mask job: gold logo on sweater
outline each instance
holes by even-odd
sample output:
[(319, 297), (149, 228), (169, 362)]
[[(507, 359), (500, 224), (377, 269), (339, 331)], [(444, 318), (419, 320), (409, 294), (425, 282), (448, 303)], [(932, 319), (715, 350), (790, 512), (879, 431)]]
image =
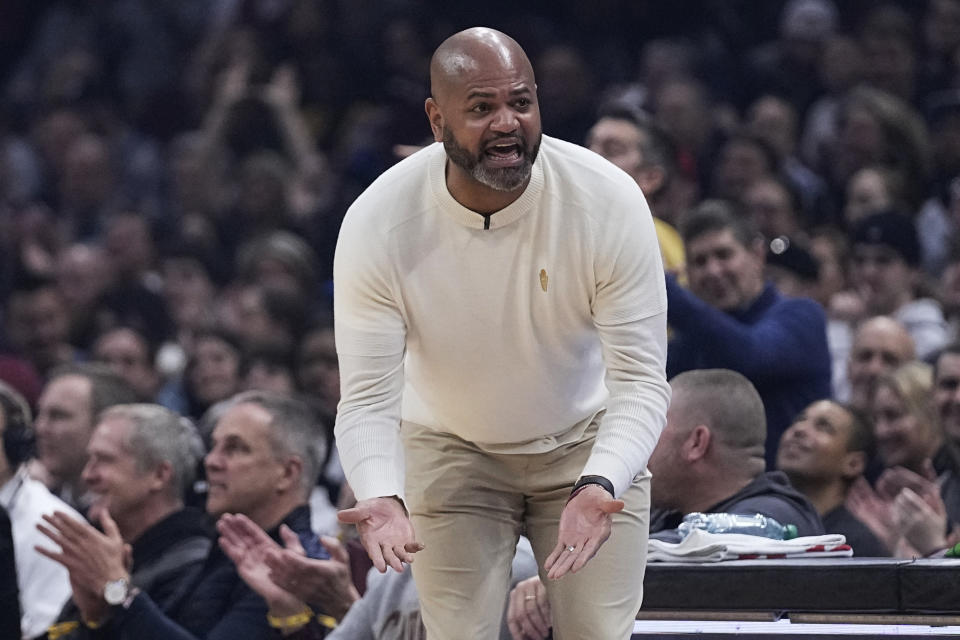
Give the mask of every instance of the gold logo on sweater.
[(541, 269), (539, 275), (540, 284), (543, 291), (546, 292), (548, 285), (548, 277), (547, 273), (545, 269)]

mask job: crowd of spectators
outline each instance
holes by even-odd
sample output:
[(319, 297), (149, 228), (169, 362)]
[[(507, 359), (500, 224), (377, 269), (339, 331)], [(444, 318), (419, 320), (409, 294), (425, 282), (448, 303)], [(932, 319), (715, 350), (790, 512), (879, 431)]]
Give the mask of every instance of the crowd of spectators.
[[(960, 0), (685, 0), (673, 3), (638, 0), (454, 3), (431, 0), (48, 0), (12, 0), (0, 7), (0, 380), (36, 414), (37, 460), (6, 457), (0, 480), (15, 478), (66, 513), (89, 515), (88, 443), (103, 409), (116, 404), (153, 403), (196, 421), (203, 446), (213, 448), (223, 402), (252, 390), (304, 399), (319, 418), (325, 454), (309, 499), (313, 531), (337, 534), (333, 505), (351, 501), (332, 444), (339, 383), (332, 314), (332, 264), (338, 229), (347, 206), (384, 170), (432, 140), (422, 104), (429, 93), (429, 56), (436, 45), (458, 29), (482, 23), (506, 31), (523, 45), (534, 65), (545, 134), (590, 147), (635, 178), (651, 204), (667, 275), (671, 337), (668, 367), (671, 376), (698, 369), (736, 370), (759, 392), (765, 419), (752, 424), (743, 483), (714, 482), (736, 496), (750, 482), (802, 500), (811, 522), (840, 526), (871, 550), (904, 557), (936, 554), (960, 540), (960, 307)], [(196, 462), (200, 475), (175, 508), (204, 507), (207, 465)], [(695, 384), (742, 384), (715, 374), (680, 378), (683, 399), (701, 398)], [(696, 465), (679, 458), (662, 466), (658, 504), (685, 510), (664, 497), (665, 477)], [(415, 593), (407, 582), (375, 586), (414, 607)], [(356, 592), (341, 588), (339, 612), (360, 598), (365, 578), (355, 566)], [(23, 615), (33, 633), (58, 609)], [(676, 443), (698, 432), (692, 423), (666, 432)], [(388, 613), (379, 603), (363, 602), (364, 615), (380, 619)], [(703, 427), (722, 443), (723, 423)], [(340, 566), (356, 560), (331, 549)], [(717, 494), (697, 505), (727, 504)], [(704, 441), (703, 460), (718, 459)]]

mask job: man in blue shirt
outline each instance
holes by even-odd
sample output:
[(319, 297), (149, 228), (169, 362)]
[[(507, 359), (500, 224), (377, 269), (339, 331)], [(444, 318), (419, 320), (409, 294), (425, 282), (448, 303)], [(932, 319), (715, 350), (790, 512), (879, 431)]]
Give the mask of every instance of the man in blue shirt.
[(707, 368), (725, 368), (739, 372), (753, 383), (763, 400), (767, 421), (766, 458), (768, 467), (773, 468), (779, 438), (800, 411), (814, 400), (830, 397), (831, 362), (827, 344), (825, 315), (822, 308), (811, 299), (785, 297), (764, 280), (765, 243), (748, 219), (735, 214), (727, 203), (707, 200), (684, 219), (680, 229), (686, 248), (688, 289), (683, 288), (672, 276), (667, 276), (668, 322), (674, 334), (668, 349), (667, 373), (669, 378), (685, 371)]

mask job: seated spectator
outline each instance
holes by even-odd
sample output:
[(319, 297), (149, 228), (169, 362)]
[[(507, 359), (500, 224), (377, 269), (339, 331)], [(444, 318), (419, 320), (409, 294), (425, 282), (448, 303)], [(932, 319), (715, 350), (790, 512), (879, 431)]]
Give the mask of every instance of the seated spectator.
[(243, 356), (241, 367), (242, 386), (244, 390), (255, 390), (268, 391), (286, 395), (291, 395), (297, 392), (297, 388), (294, 370), (294, 359), (292, 350), (277, 344), (266, 343), (259, 345), (255, 345), (247, 349)]
[(241, 385), (240, 372), (242, 352), (239, 340), (233, 333), (218, 329), (207, 329), (197, 333), (193, 338), (192, 349), (184, 374), (185, 389), (191, 416), (199, 416), (216, 403), (228, 399), (240, 390)]
[(131, 327), (115, 327), (102, 332), (96, 339), (93, 346), (93, 360), (103, 362), (127, 381), (137, 394), (139, 402), (155, 402), (162, 382), (155, 366), (156, 350), (144, 334)]
[[(299, 640), (325, 637), (329, 640), (384, 640), (425, 637), (418, 597), (411, 571), (380, 573), (371, 567), (367, 580), (367, 590), (362, 599), (350, 582), (348, 555), (335, 538), (322, 538), (323, 543), (333, 552), (330, 560), (313, 560), (306, 558), (295, 538), (285, 536), (286, 548), (280, 547), (247, 519), (240, 516), (228, 516), (220, 520), (221, 545), (234, 560), (247, 584), (267, 600), (272, 613), (286, 610), (293, 617), (302, 612), (312, 612), (317, 603), (323, 603), (339, 622), (333, 632), (327, 635), (324, 625), (311, 616), (284, 629), (285, 637)], [(529, 542), (521, 537), (512, 566), (511, 583), (515, 584), (537, 573), (537, 565)], [(510, 640), (509, 629), (504, 623), (498, 636), (503, 640)]]
[(920, 247), (915, 226), (908, 217), (889, 211), (868, 216), (855, 225), (851, 232), (852, 248), (851, 282), (855, 293), (859, 298), (865, 315), (889, 315), (903, 324), (915, 342), (918, 359), (924, 359), (946, 345), (949, 338), (948, 327), (939, 303), (932, 298), (921, 295), (918, 288), (920, 283)]
[[(213, 543), (203, 512), (185, 507), (182, 497), (193, 480), (197, 463), (203, 453), (202, 443), (193, 424), (157, 404), (117, 405), (102, 413), (88, 445), (89, 459), (82, 476), (94, 499), (90, 511), (92, 519), (102, 525), (102, 533), (89, 524), (59, 510), (48, 512), (39, 528), (60, 550), (39, 549), (45, 555), (69, 569), (74, 595), (54, 628), (59, 637), (92, 637), (110, 639), (123, 637), (112, 607), (125, 607), (141, 591), (158, 603), (173, 597), (201, 566)], [(125, 566), (123, 549), (128, 544), (131, 548), (132, 565)], [(84, 627), (96, 628), (95, 634)]]
[(832, 400), (821, 400), (809, 405), (782, 437), (778, 451), (777, 468), (788, 476), (792, 485), (812, 503), (821, 517), (826, 532), (843, 534), (856, 555), (869, 557), (888, 556), (888, 552), (870, 530), (847, 510), (844, 503), (853, 481), (862, 477), (872, 454), (873, 436), (870, 425), (857, 413)]
[(769, 241), (781, 235), (797, 239), (803, 239), (805, 235), (805, 226), (799, 196), (791, 185), (783, 178), (772, 175), (758, 179), (748, 186), (743, 197), (743, 203), (746, 214), (750, 217), (760, 233)]
[(30, 477), (27, 471), (27, 464), (34, 454), (34, 435), (29, 407), (23, 397), (5, 384), (0, 383), (0, 432), (4, 445), (0, 452), (0, 509), (9, 515), (14, 537), (10, 557), (15, 560), (21, 603), (19, 609), (23, 619), (18, 617), (24, 638), (33, 638), (42, 634), (52, 624), (71, 593), (67, 571), (57, 563), (42, 556), (33, 548), (40, 537), (35, 528), (44, 514), (60, 511), (80, 519), (80, 514), (54, 495), (40, 482)]
[(933, 400), (943, 437), (943, 444), (935, 453), (932, 460), (933, 469), (941, 483), (941, 493), (949, 513), (960, 513), (960, 481), (947, 481), (951, 478), (960, 478), (960, 392), (960, 344), (953, 344), (942, 350), (934, 362), (934, 379)]
[(960, 447), (960, 343), (954, 343), (943, 349), (938, 355), (934, 362), (934, 399), (947, 443), (955, 447)]
[[(931, 366), (918, 362), (908, 363), (881, 377), (871, 404), (878, 457), (885, 470), (877, 480), (875, 489), (865, 482), (857, 481), (848, 495), (847, 505), (851, 512), (869, 526), (895, 557), (924, 555), (939, 548), (947, 534), (948, 522), (960, 522), (960, 513), (956, 501), (958, 477), (949, 470), (938, 478), (932, 462), (943, 445), (943, 435), (937, 419), (932, 393), (933, 379)], [(940, 539), (932, 542), (934, 534)]]
[(914, 342), (902, 323), (887, 316), (876, 316), (862, 322), (857, 328), (846, 359), (845, 368), (846, 374), (838, 385), (836, 396), (837, 400), (849, 402), (851, 406), (860, 411), (868, 412), (879, 378), (915, 358)]
[(89, 505), (81, 475), (88, 458), (86, 448), (95, 425), (96, 417), (104, 410), (114, 405), (136, 403), (136, 393), (123, 379), (105, 366), (96, 364), (66, 365), (53, 371), (41, 394), (34, 426), (37, 438), (37, 463), (31, 466), (31, 474), (43, 481), (54, 494), (82, 513)]
[(684, 259), (682, 240), (674, 227), (657, 215), (657, 203), (663, 199), (676, 171), (675, 162), (676, 151), (670, 137), (658, 126), (648, 119), (642, 119), (637, 111), (626, 108), (617, 109), (612, 106), (601, 111), (600, 117), (588, 132), (586, 146), (629, 174), (640, 187), (654, 216), (654, 224), (666, 272), (677, 273), (682, 271)]
[(812, 401), (830, 396), (831, 375), (824, 311), (810, 299), (783, 297), (763, 276), (766, 246), (754, 227), (722, 202), (708, 201), (690, 213), (680, 226), (686, 249), (689, 291), (680, 286), (674, 277), (667, 276), (668, 321), (675, 334), (668, 347), (667, 373), (671, 376), (698, 368), (727, 368), (741, 373), (755, 385), (763, 401), (766, 413), (766, 456), (768, 465), (773, 466), (779, 437), (798, 413)]
[(4, 327), (11, 346), (34, 366), (41, 375), (46, 376), (55, 366), (78, 361), (80, 354), (70, 342), (70, 316), (66, 302), (55, 282), (51, 279), (33, 275), (21, 274), (7, 300), (4, 318)]
[[(268, 393), (248, 392), (236, 396), (212, 409), (214, 425), (211, 449), (205, 459), (206, 473), (210, 487), (206, 511), (216, 518), (228, 513), (241, 513), (276, 540), (283, 534), (286, 541), (296, 539), (310, 557), (328, 556), (309, 528), (310, 517), (307, 499), (324, 453), (312, 411), (302, 402)], [(111, 627), (117, 631), (118, 637), (142, 640), (225, 640), (231, 638), (266, 640), (275, 637), (267, 618), (267, 608), (260, 596), (243, 585), (231, 560), (215, 545), (203, 560), (201, 570), (192, 573), (167, 599), (155, 600), (145, 591), (129, 593), (122, 605), (110, 607)], [(110, 563), (122, 562), (122, 546), (114, 545), (110, 551)]]
[(780, 471), (767, 471), (764, 458), (765, 420), (762, 401), (756, 389), (743, 375), (727, 370), (698, 370), (682, 373), (671, 380), (672, 398), (665, 428), (648, 464), (653, 477), (651, 488), (651, 536), (667, 539), (675, 538), (674, 530), (685, 515), (694, 512), (723, 512), (751, 515), (759, 513), (773, 518), (782, 524), (795, 524), (801, 536), (822, 534), (824, 529), (816, 510), (805, 496), (792, 487), (786, 475)]

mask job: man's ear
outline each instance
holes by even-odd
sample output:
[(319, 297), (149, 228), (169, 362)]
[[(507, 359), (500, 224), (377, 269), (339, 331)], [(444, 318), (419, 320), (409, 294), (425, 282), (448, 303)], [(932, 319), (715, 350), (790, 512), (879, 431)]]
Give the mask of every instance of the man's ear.
[(303, 460), (298, 456), (294, 455), (287, 458), (283, 465), (283, 470), (277, 486), (278, 492), (286, 491), (300, 483), (303, 470)]
[(168, 487), (173, 476), (173, 469), (171, 463), (168, 461), (162, 461), (153, 469), (151, 487), (159, 491)]
[(867, 457), (864, 451), (851, 451), (846, 454), (843, 459), (841, 465), (841, 476), (845, 479), (851, 481), (863, 474), (865, 470), (867, 462)]
[(433, 97), (428, 97), (425, 102), (425, 110), (436, 142), (443, 142), (443, 116), (439, 106)]
[(697, 424), (690, 432), (684, 442), (682, 448), (684, 457), (688, 462), (701, 459), (706, 456), (712, 441), (712, 433), (707, 425), (703, 424)]

